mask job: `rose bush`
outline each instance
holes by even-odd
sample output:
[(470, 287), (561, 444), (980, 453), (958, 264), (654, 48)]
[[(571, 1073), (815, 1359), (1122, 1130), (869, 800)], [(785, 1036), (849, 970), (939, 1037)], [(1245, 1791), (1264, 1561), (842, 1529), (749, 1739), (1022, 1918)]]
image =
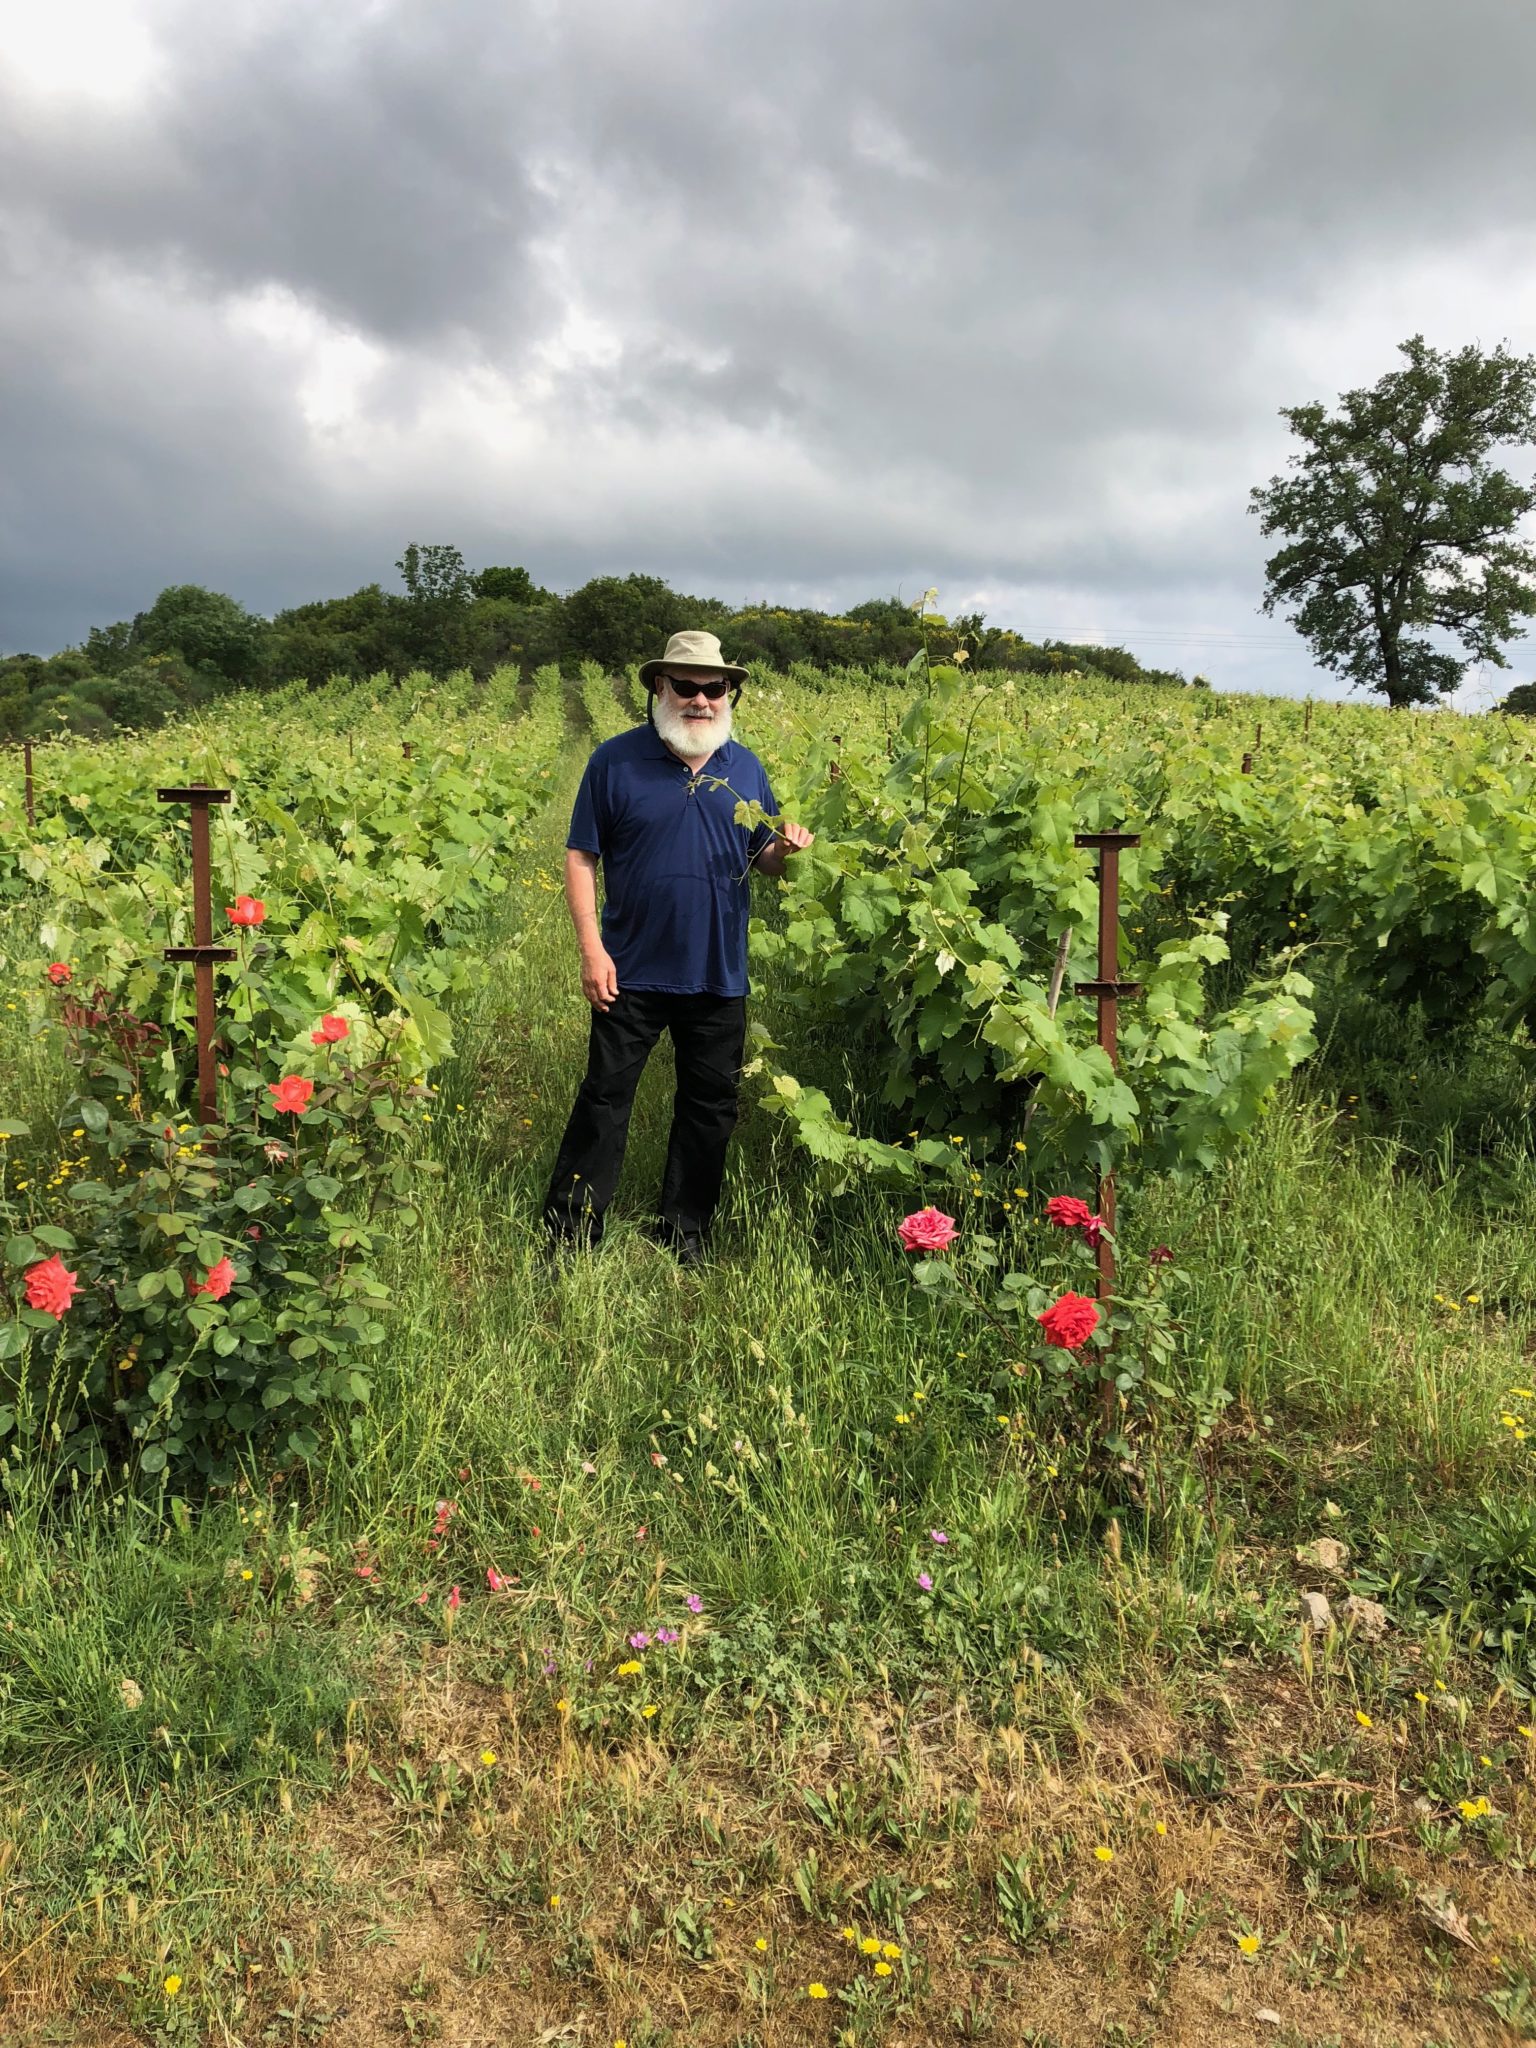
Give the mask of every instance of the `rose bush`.
[(386, 1221), (414, 1222), (410, 1172), (383, 1141), (406, 1131), (402, 1110), (422, 1091), (402, 1082), (398, 1061), (385, 1052), (366, 1064), (339, 1064), (321, 1087), (301, 1075), (265, 1084), (256, 1070), (238, 1065), (228, 1077), (241, 1112), (226, 1125), (205, 1127), (142, 1114), (143, 1054), (156, 1037), (98, 990), (89, 1005), (74, 1004), (67, 1031), (80, 1071), (80, 1090), (64, 1107), (67, 1125), (82, 1130), (95, 1172), (69, 1189), (81, 1225), (42, 1224), (10, 1235), (2, 1256), (25, 1296), (14, 1321), (0, 1324), (0, 1360), (14, 1361), (19, 1383), (0, 1411), (0, 1436), (57, 1428), (64, 1460), (86, 1470), (117, 1460), (152, 1475), (184, 1466), (226, 1482), (256, 1446), (281, 1458), (306, 1458), (318, 1447), (321, 1410), (367, 1403), (367, 1355), (384, 1337), (388, 1294), (369, 1258)]
[[(103, 749), (63, 748), (41, 789), (35, 826), (0, 810), (0, 890), (36, 932), (37, 952), (15, 965), (35, 978), (34, 1027), (61, 1027), (78, 1071), (77, 1094), (61, 1113), (76, 1182), (57, 1170), (0, 1181), (0, 1239), (15, 1315), (0, 1324), (0, 1439), (55, 1437), (79, 1467), (122, 1461), (152, 1475), (183, 1468), (228, 1478), (257, 1446), (281, 1459), (313, 1452), (327, 1406), (341, 1419), (369, 1397), (368, 1354), (383, 1336), (387, 1297), (370, 1258), (382, 1226), (414, 1218), (411, 1183), (432, 1164), (404, 1156), (429, 1071), (451, 1046), (448, 1002), (478, 977), (477, 918), (509, 886), (502, 855), (524, 842), (526, 819), (546, 799), (566, 724), (560, 674), (547, 669), (527, 694), (515, 670), (456, 692), (438, 685), (408, 760), (392, 717), (379, 726), (375, 687), (274, 693), (258, 708), (230, 707), (214, 739), (172, 732)], [(239, 956), (218, 972), (218, 1122), (205, 1128), (189, 1115), (195, 1060), (193, 975), (162, 952), (192, 935), (186, 823), (156, 801), (156, 785), (200, 779), (234, 788), (215, 822), (214, 884)], [(54, 1151), (53, 1135), (7, 1119), (0, 1127), (15, 1153)]]
[[(1078, 1197), (1056, 1196), (1047, 1203), (1047, 1216), (1063, 1235), (1045, 1242), (1029, 1271), (1003, 1270), (998, 1238), (981, 1231), (934, 1233), (926, 1256), (911, 1267), (913, 1281), (939, 1300), (968, 1303), (980, 1324), (975, 1349), (989, 1332), (998, 1356), (989, 1389), (997, 1405), (1031, 1402), (1040, 1413), (1056, 1405), (1056, 1426), (1066, 1438), (1094, 1431), (1102, 1451), (1136, 1494), (1140, 1450), (1170, 1416), (1181, 1414), (1199, 1437), (1207, 1434), (1222, 1397), (1204, 1392), (1181, 1395), (1169, 1379), (1178, 1341), (1168, 1293), (1182, 1279), (1165, 1246), (1135, 1264), (1122, 1261), (1114, 1295), (1097, 1299), (1097, 1242), (1111, 1238), (1101, 1219)], [(901, 1243), (910, 1250), (908, 1225), (936, 1212), (922, 1211), (897, 1226)]]

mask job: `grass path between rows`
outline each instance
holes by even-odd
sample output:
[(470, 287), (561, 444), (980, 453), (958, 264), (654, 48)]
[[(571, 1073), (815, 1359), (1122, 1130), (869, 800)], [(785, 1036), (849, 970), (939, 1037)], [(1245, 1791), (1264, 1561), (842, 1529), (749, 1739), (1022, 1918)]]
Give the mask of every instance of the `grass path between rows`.
[[(912, 1290), (891, 1232), (898, 1196), (822, 1197), (758, 1113), (743, 1120), (711, 1264), (686, 1275), (639, 1233), (663, 1158), (671, 1076), (663, 1047), (644, 1080), (614, 1224), (596, 1257), (549, 1270), (535, 1211), (584, 1057), (586, 1027), (558, 874), (580, 734), (486, 941), (484, 978), (421, 1134), (421, 1226), (393, 1255), (397, 1311), (370, 1410), (309, 1475), (161, 1517), (123, 1506), (54, 1549), (37, 1523), (5, 1704), (28, 1766), (0, 1778), (0, 2048), (148, 2043), (769, 2048), (805, 2043), (1278, 2044), (1365, 2048), (1502, 2041), (1536, 2019), (1527, 1835), (1536, 1831), (1522, 1709), (1433, 1637), (1298, 1632), (1297, 1585), (1344, 1589), (1295, 1566), (1294, 1547), (1328, 1530), (1370, 1555), (1393, 1517), (1430, 1519), (1429, 1484), (1462, 1485), (1492, 1437), (1484, 1419), (1526, 1354), (1529, 1316), (1438, 1312), (1435, 1292), (1529, 1302), (1532, 1253), (1446, 1179), (1415, 1178), (1300, 1091), (1232, 1168), (1192, 1195), (1149, 1189), (1128, 1227), (1176, 1242), (1191, 1273), (1191, 1347), (1233, 1391), (1215, 1495), (1190, 1466), (1155, 1532), (1075, 1523), (1043, 1443), (991, 1414), (989, 1338)], [(1471, 1941), (1441, 1932), (1450, 1900)]]

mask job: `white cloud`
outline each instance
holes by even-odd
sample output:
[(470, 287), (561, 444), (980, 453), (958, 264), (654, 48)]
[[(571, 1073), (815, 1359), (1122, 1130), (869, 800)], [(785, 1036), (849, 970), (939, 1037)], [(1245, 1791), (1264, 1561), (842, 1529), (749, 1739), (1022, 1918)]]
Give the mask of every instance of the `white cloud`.
[(152, 13), (113, 0), (48, 0), (47, 6), (16, 5), (7, 10), (0, 50), (0, 84), (45, 107), (83, 102), (126, 106), (141, 102), (166, 74), (165, 56), (154, 32)]

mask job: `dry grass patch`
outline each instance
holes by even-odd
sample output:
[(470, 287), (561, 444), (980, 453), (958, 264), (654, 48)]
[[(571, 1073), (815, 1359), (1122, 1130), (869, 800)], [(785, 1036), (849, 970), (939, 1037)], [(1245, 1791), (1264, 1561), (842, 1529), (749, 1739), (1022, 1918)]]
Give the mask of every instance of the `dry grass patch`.
[[(1101, 2043), (1336, 2042), (1343, 2048), (1510, 2039), (1483, 1994), (1507, 1995), (1517, 1960), (1536, 1949), (1536, 1917), (1518, 1844), (1534, 1815), (1523, 1765), (1499, 1788), (1500, 1835), (1462, 1826), (1426, 1847), (1423, 1795), (1402, 1788), (1417, 1738), (1405, 1725), (1361, 1727), (1347, 1708), (1288, 1673), (1204, 1683), (1181, 1703), (1153, 1690), (1088, 1712), (1074, 1737), (1045, 1724), (987, 1730), (958, 1706), (928, 1717), (865, 1704), (827, 1725), (716, 1731), (679, 1753), (662, 1736), (605, 1749), (533, 1717), (505, 1690), (424, 1680), (405, 1703), (398, 1755), (354, 1757), (349, 1790), (313, 1809), (306, 1823), (356, 1905), (317, 1951), (304, 1993), (336, 2048), (393, 2041), (630, 2043), (760, 2048), (815, 2041), (908, 2044), (974, 2039), (1101, 2048)], [(1464, 1943), (1435, 1928), (1425, 1901), (1448, 1900), (1471, 1938)], [(1347, 1771), (1314, 1768), (1345, 1745)], [(1510, 1715), (1480, 1716), (1482, 1742)]]

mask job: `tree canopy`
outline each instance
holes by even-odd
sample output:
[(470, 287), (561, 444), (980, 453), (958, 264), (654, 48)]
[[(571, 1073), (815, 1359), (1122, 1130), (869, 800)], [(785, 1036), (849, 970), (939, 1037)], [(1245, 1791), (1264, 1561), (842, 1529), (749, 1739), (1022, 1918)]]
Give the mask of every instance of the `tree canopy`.
[(1263, 533), (1285, 542), (1266, 564), (1265, 613), (1284, 606), (1321, 665), (1385, 696), (1393, 707), (1427, 703), (1454, 690), (1472, 661), (1507, 666), (1501, 647), (1536, 610), (1536, 551), (1517, 537), (1519, 522), (1536, 507), (1536, 487), (1522, 483), (1488, 459), (1495, 448), (1536, 442), (1536, 359), (1468, 346), (1453, 353), (1436, 352), (1418, 335), (1398, 346), (1407, 363), (1368, 388), (1346, 391), (1332, 415), (1318, 402), (1281, 410), (1302, 445), (1290, 458), (1290, 470), (1249, 494)]

